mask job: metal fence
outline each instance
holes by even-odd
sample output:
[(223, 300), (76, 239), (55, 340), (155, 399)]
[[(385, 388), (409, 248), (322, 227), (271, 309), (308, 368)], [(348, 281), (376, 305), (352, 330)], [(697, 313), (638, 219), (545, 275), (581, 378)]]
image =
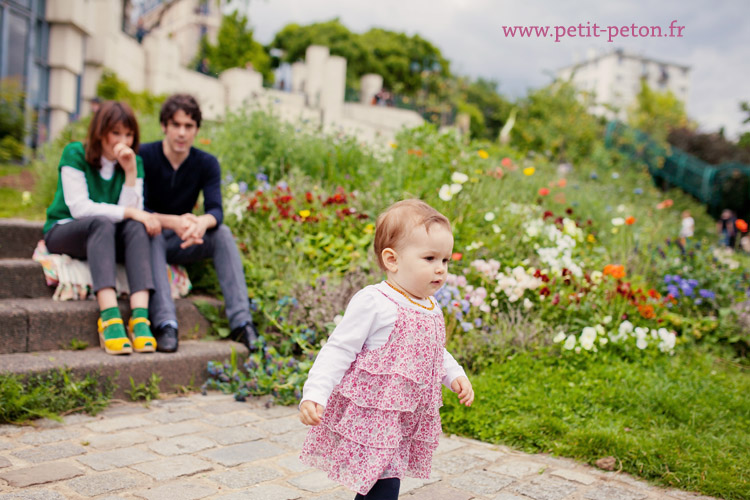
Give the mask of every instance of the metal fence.
[(607, 147), (617, 149), (627, 155), (646, 164), (650, 173), (657, 184), (664, 188), (677, 187), (690, 194), (706, 205), (711, 215), (718, 216), (722, 209), (729, 208), (742, 217), (750, 214), (750, 165), (735, 163), (724, 163), (717, 166), (711, 165), (686, 152), (672, 146), (665, 147), (658, 144), (643, 132), (630, 128), (620, 122), (610, 121), (606, 127), (605, 142)]

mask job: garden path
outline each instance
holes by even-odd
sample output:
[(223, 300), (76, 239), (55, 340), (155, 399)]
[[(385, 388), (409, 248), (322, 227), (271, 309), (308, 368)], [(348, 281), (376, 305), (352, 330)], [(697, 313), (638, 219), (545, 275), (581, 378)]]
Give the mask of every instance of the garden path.
[[(136, 403), (118, 403), (97, 416), (70, 415), (61, 423), (43, 419), (32, 427), (0, 426), (0, 500), (128, 499), (167, 500), (217, 499), (230, 500), (352, 499), (354, 495), (326, 478), (322, 473), (302, 465), (297, 457), (307, 429), (298, 421), (296, 408), (270, 405), (267, 398), (252, 398), (246, 403), (235, 402), (232, 396), (212, 393), (206, 396), (198, 394), (155, 401), (148, 408)], [(622, 473), (606, 472), (569, 460), (540, 454), (531, 455), (465, 438), (444, 436), (436, 453), (431, 480), (406, 479), (402, 484), (401, 498), (432, 500), (677, 500), (710, 498), (653, 486)]]

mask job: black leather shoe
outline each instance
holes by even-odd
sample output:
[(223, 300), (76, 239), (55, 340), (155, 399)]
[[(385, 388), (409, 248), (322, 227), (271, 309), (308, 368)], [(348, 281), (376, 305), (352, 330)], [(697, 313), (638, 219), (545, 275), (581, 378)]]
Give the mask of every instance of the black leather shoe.
[(178, 330), (169, 324), (164, 326), (155, 328), (152, 332), (157, 342), (157, 351), (162, 352), (176, 352), (178, 348)]
[(236, 328), (231, 331), (230, 336), (231, 340), (243, 343), (248, 348), (250, 352), (254, 352), (258, 350), (256, 343), (258, 340), (258, 335), (252, 323), (248, 323)]

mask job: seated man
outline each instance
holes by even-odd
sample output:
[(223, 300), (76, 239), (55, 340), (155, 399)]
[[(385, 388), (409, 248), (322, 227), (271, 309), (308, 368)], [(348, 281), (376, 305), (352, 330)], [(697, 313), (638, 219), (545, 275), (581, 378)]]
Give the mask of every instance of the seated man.
[[(151, 256), (154, 272), (154, 293), (151, 299), (150, 314), (159, 352), (175, 352), (178, 347), (178, 327), (175, 306), (171, 296), (165, 263), (185, 264), (212, 257), (225, 301), (226, 311), (230, 324), (232, 340), (242, 341), (252, 352), (256, 347), (257, 334), (253, 325), (242, 262), (232, 234), (223, 223), (220, 165), (215, 157), (192, 146), (201, 123), (201, 111), (195, 99), (191, 95), (177, 94), (168, 98), (161, 107), (160, 120), (164, 136), (164, 140), (141, 145), (139, 152), (143, 159), (145, 172), (144, 200), (146, 209), (155, 213), (163, 229), (161, 234), (152, 238)], [(191, 213), (202, 190), (204, 199), (204, 215), (197, 216)]]

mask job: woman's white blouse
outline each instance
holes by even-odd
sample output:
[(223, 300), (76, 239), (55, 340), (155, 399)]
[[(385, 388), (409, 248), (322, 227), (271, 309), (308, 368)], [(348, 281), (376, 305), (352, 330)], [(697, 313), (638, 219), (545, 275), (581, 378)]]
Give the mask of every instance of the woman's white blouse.
[[(137, 178), (133, 187), (123, 185), (117, 205), (106, 203), (95, 202), (89, 198), (89, 192), (84, 172), (69, 166), (62, 166), (61, 175), (64, 200), (70, 211), (72, 218), (77, 219), (92, 216), (103, 216), (114, 222), (119, 222), (123, 220), (125, 207), (143, 209), (143, 178)], [(116, 161), (110, 161), (102, 156), (99, 174), (103, 179), (108, 180), (113, 177), (116, 166)], [(66, 220), (57, 222), (59, 223), (70, 221)]]
[[(384, 293), (402, 306), (429, 314), (442, 315), (442, 311), (438, 305), (430, 312), (411, 303), (391, 288), (384, 282), (364, 288), (354, 295), (347, 307), (342, 320), (336, 327), (319, 353), (304, 385), (302, 400), (310, 400), (321, 405), (325, 406), (331, 393), (364, 346), (371, 350), (382, 346), (387, 342), (398, 316), (398, 306), (382, 294)], [(443, 362), (447, 374), (442, 381), (449, 388), (451, 382), (460, 376), (465, 376), (465, 372), (448, 351), (444, 349)], [(418, 301), (428, 306), (429, 301)]]

